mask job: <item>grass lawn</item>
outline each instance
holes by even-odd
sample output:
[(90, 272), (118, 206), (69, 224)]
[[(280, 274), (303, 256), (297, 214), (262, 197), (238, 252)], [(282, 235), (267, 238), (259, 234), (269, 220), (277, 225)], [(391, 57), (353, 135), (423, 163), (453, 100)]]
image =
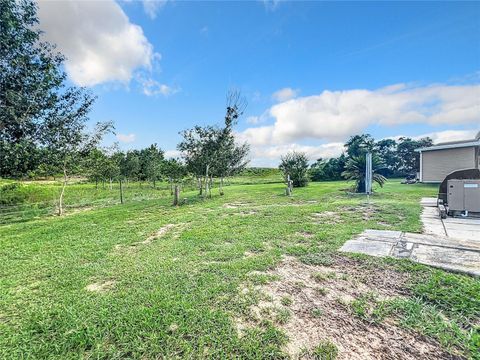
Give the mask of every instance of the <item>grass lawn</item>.
[[(262, 288), (279, 279), (273, 273), (285, 257), (293, 257), (310, 269), (332, 266), (347, 279), (348, 265), (342, 271), (340, 264), (349, 264), (370, 274), (377, 272), (405, 275), (401, 296), (379, 297), (373, 292), (367, 292), (342, 305), (358, 323), (374, 326), (390, 323), (433, 342), (454, 357), (480, 358), (480, 280), (453, 274), (404, 261), (343, 255), (336, 251), (346, 240), (368, 228), (421, 232), (419, 199), (423, 196), (435, 196), (436, 187), (424, 185), (401, 185), (394, 180), (378, 191), (367, 204), (364, 197), (348, 195), (341, 190), (349, 185), (344, 182), (311, 183), (308, 187), (295, 190), (291, 198), (284, 196), (284, 185), (277, 183), (264, 184), (240, 180), (225, 188), (227, 194), (204, 201), (197, 198), (195, 191), (183, 192), (188, 204), (177, 208), (172, 207), (168, 189), (159, 190), (152, 196), (131, 197), (124, 205), (107, 203), (62, 217), (25, 218), (23, 222), (5, 220), (0, 227), (0, 359), (73, 359), (81, 358), (104, 359), (124, 358), (145, 359), (172, 358), (288, 358), (288, 325), (297, 300), (295, 295), (282, 298), (274, 316), (255, 317), (251, 310), (262, 301)], [(94, 198), (109, 198), (107, 190), (95, 190), (92, 184), (78, 184), (67, 187), (67, 197), (74, 194), (79, 202), (91, 203)], [(304, 356), (321, 359), (342, 349), (342, 344), (326, 340), (301, 351)], [(317, 281), (331, 287), (332, 282), (317, 274)], [(249, 325), (239, 331), (239, 318)], [(47, 195), (53, 191), (44, 185)]]

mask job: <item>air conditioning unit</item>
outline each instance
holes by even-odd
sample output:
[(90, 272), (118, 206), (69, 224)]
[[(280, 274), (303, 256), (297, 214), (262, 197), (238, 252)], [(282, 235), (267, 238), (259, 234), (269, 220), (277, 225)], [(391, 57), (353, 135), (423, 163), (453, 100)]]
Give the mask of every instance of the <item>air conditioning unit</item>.
[(480, 213), (480, 180), (456, 179), (448, 180), (447, 192), (448, 213), (458, 212), (476, 212)]

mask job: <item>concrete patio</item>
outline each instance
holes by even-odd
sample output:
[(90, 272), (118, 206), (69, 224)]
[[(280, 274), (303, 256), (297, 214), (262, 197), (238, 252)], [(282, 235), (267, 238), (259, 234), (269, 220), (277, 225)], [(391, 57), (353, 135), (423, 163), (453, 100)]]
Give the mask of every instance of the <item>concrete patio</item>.
[(373, 256), (390, 256), (400, 258), (407, 258), (420, 263), (452, 271), (465, 273), (476, 276), (480, 276), (480, 219), (449, 218), (442, 221), (438, 214), (436, 207), (436, 199), (424, 198), (421, 203), (424, 207), (421, 217), (424, 227), (424, 233), (420, 234), (383, 230), (366, 230), (355, 238), (346, 242), (339, 251), (367, 254)]

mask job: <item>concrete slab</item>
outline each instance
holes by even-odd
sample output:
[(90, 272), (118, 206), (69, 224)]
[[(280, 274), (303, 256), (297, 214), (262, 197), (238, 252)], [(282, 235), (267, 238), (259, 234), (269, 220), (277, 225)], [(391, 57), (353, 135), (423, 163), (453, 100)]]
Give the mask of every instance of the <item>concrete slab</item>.
[(339, 251), (359, 253), (380, 257), (389, 256), (392, 250), (393, 244), (388, 242), (376, 241), (372, 241), (368, 239), (362, 239), (358, 240), (351, 240), (346, 242)]
[(476, 276), (480, 276), (480, 252), (476, 251), (468, 251), (428, 245), (418, 245), (414, 248), (410, 259), (412, 260), (427, 265), (440, 268), (451, 271), (461, 272)]
[(422, 206), (431, 207), (437, 207), (437, 198), (431, 197), (425, 197), (423, 198), (422, 198), (420, 203), (421, 203)]
[(417, 262), (451, 271), (460, 272), (480, 277), (480, 219), (447, 218), (443, 222), (438, 213), (435, 200), (435, 207), (432, 206), (434, 200), (428, 199), (422, 199), (423, 209), (421, 216), (425, 234), (403, 233), (398, 231), (378, 230), (366, 230), (356, 238), (346, 242), (339, 251), (361, 253), (374, 256), (389, 256), (410, 259)]
[(443, 237), (426, 234), (404, 233), (402, 237), (405, 241), (411, 242), (417, 244), (455, 248), (469, 250), (473, 250), (480, 251), (480, 242), (462, 239), (455, 239), (447, 237)]

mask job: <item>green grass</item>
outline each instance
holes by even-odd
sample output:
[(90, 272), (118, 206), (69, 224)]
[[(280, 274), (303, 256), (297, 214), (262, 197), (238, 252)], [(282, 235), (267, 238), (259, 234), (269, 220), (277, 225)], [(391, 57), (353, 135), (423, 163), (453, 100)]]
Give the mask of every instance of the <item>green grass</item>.
[[(349, 185), (344, 182), (311, 183), (307, 188), (295, 189), (292, 198), (284, 197), (284, 185), (280, 183), (256, 183), (256, 179), (249, 184), (228, 186), (224, 197), (217, 196), (205, 201), (198, 198), (195, 191), (186, 191), (187, 204), (176, 208), (171, 206), (168, 188), (153, 189), (149, 187), (138, 198), (134, 196), (137, 187), (132, 185), (122, 206), (108, 189), (96, 190), (93, 184), (72, 184), (67, 189), (67, 202), (71, 204), (90, 204), (99, 199), (101, 205), (60, 218), (52, 216), (25, 217), (22, 222), (6, 220), (0, 228), (0, 359), (69, 359), (88, 358), (103, 359), (122, 358), (145, 359), (168, 358), (233, 358), (278, 359), (286, 356), (282, 349), (288, 339), (278, 326), (267, 321), (239, 336), (233, 320), (259, 299), (255, 295), (241, 296), (240, 289), (247, 283), (258, 285), (274, 280), (271, 276), (255, 273), (275, 267), (284, 254), (293, 255), (310, 264), (328, 264), (342, 243), (367, 228), (421, 231), (419, 197), (435, 195), (436, 187), (424, 185), (405, 186), (393, 180), (376, 193), (368, 205), (364, 197), (348, 195), (341, 190)], [(478, 322), (478, 280), (393, 260), (370, 259), (372, 266), (388, 266), (413, 273), (412, 297), (390, 305), (389, 315), (398, 317), (400, 324), (438, 339), (452, 329), (440, 328), (437, 315), (441, 313), (458, 332), (443, 343), (445, 347), (454, 346), (468, 356), (473, 356)], [(337, 223), (316, 220), (311, 215), (326, 211), (338, 213)], [(139, 244), (167, 224), (177, 224), (163, 236), (145, 244)], [(46, 199), (57, 190), (56, 184), (44, 185), (31, 183)], [(110, 290), (102, 292), (90, 292), (85, 289), (89, 284), (111, 281)], [(285, 308), (277, 313), (278, 324), (289, 320), (291, 313)], [(223, 205), (239, 203), (238, 209)], [(309, 237), (300, 236), (303, 231), (314, 235)], [(283, 305), (288, 305), (292, 299), (285, 299)]]

